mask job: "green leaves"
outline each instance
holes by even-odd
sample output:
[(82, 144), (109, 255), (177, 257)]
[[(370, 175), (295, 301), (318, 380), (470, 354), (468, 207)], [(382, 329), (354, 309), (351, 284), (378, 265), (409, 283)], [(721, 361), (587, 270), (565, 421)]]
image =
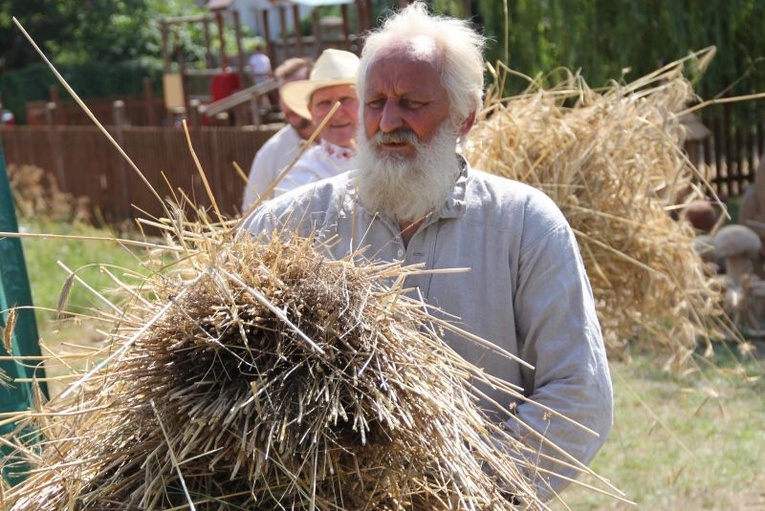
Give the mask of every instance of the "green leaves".
[(10, 20), (15, 16), (48, 55), (57, 63), (79, 63), (91, 61), (110, 62), (134, 59), (148, 56), (160, 58), (160, 37), (157, 21), (163, 17), (198, 14), (203, 10), (192, 0), (176, 0), (169, 2), (158, 0), (89, 0), (85, 1), (61, 0), (7, 0), (0, 4), (0, 66), (0, 72), (23, 68), (40, 60)]
[[(532, 76), (548, 73), (559, 65), (573, 70), (581, 69), (583, 77), (592, 86), (597, 87), (622, 78), (622, 69), (630, 68), (628, 79), (642, 76), (658, 68), (662, 63), (674, 61), (694, 52), (713, 45), (718, 48), (718, 57), (697, 85), (704, 97), (712, 97), (736, 83), (729, 93), (738, 95), (762, 91), (765, 87), (765, 33), (752, 20), (765, 19), (765, 4), (756, 0), (710, 0), (706, 2), (683, 0), (668, 2), (657, 0), (506, 0), (509, 13), (509, 24), (504, 21), (504, 0), (477, 0), (478, 11), (483, 20), (486, 35), (490, 37), (489, 62), (500, 59), (516, 71)], [(505, 35), (509, 38), (509, 58), (503, 56)], [(527, 84), (518, 84), (521, 90)]]

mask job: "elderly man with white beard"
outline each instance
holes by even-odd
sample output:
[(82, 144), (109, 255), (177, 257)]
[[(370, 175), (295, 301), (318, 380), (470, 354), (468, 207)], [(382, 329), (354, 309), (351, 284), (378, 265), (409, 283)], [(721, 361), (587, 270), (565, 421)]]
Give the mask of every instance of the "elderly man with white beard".
[[(487, 398), (481, 403), (491, 420), (503, 421), (509, 430), (534, 451), (533, 462), (540, 470), (531, 475), (542, 498), (550, 498), (577, 475), (576, 463), (558, 450), (587, 465), (604, 442), (612, 426), (612, 391), (607, 360), (590, 287), (573, 232), (557, 206), (541, 192), (523, 184), (477, 171), (457, 154), (458, 139), (468, 133), (483, 102), (483, 39), (466, 21), (430, 15), (419, 1), (387, 19), (383, 27), (366, 38), (357, 79), (362, 124), (358, 137), (357, 170), (299, 188), (263, 205), (248, 218), (245, 229), (255, 234), (284, 230), (336, 241), (327, 247), (331, 257), (340, 258), (364, 248), (359, 256), (376, 262), (401, 261), (405, 264), (420, 264), (429, 270), (469, 268), (466, 272), (427, 272), (410, 275), (405, 285), (418, 298), (456, 320), (459, 326), (527, 361), (527, 367), (447, 332), (443, 339), (466, 359), (489, 373), (523, 389), (526, 400), (507, 404), (507, 396), (494, 388), (483, 388)], [(530, 435), (520, 424), (528, 425), (540, 435)]]

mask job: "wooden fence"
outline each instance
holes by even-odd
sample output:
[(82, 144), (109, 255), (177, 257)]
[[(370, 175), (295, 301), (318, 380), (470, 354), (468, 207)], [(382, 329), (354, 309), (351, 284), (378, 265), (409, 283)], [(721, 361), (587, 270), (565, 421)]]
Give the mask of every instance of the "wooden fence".
[(755, 172), (765, 151), (765, 124), (758, 123), (745, 131), (740, 130), (734, 133), (725, 117), (725, 110), (722, 116), (708, 118), (707, 123), (711, 134), (700, 142), (701, 150), (700, 160), (695, 162), (698, 168), (702, 170), (716, 192), (723, 198), (740, 196), (749, 184), (753, 184), (755, 177)]
[[(88, 198), (93, 206), (110, 222), (146, 215), (162, 215), (161, 205), (149, 188), (99, 130), (92, 126), (51, 125), (45, 126), (14, 126), (0, 129), (0, 139), (8, 163), (36, 165), (54, 175), (63, 191)], [(210, 204), (199, 173), (191, 155), (184, 130), (172, 127), (109, 126), (108, 130), (126, 151), (151, 185), (164, 199), (181, 189), (202, 207)], [(227, 215), (238, 214), (245, 183), (235, 168), (236, 163), (246, 174), (256, 152), (277, 129), (273, 124), (259, 128), (252, 126), (228, 127), (197, 127), (190, 130), (193, 147), (207, 176), (218, 204)], [(711, 133), (688, 151), (717, 194), (724, 198), (736, 198), (751, 184), (763, 150), (764, 126), (760, 124), (743, 134), (731, 135), (724, 122), (712, 120), (708, 123)]]
[[(135, 97), (88, 99), (84, 101), (97, 119), (105, 125), (116, 124), (122, 124), (134, 126), (159, 126), (171, 124), (171, 117), (166, 110), (162, 94), (155, 94), (150, 78), (143, 78), (143, 94)], [(80, 106), (72, 100), (62, 101), (58, 87), (50, 86), (48, 100), (28, 101), (25, 105), (26, 125), (79, 125), (92, 126), (92, 121)]]
[[(143, 126), (175, 126), (184, 117), (191, 126), (233, 126), (259, 125), (281, 121), (283, 117), (278, 107), (277, 96), (275, 92), (276, 82), (272, 80), (258, 87), (249, 87), (238, 91), (225, 98), (214, 103), (204, 103), (198, 98), (189, 99), (190, 110), (187, 116), (183, 110), (173, 111), (166, 108), (164, 98), (153, 93), (149, 78), (144, 78), (144, 95), (117, 99), (105, 98), (84, 100), (93, 115), (104, 125)], [(61, 101), (57, 87), (50, 87), (50, 100), (28, 101), (25, 106), (26, 124), (38, 126), (46, 125), (67, 126), (92, 126), (93, 122), (87, 113), (73, 100)], [(262, 95), (270, 98), (271, 104), (260, 113), (255, 103)], [(224, 103), (221, 108), (208, 112), (214, 105)]]
[[(150, 189), (155, 190), (163, 200), (179, 194), (179, 190), (191, 197), (198, 206), (207, 206), (211, 204), (193, 158), (183, 129), (155, 127), (108, 127), (109, 132), (131, 158), (145, 178), (141, 178), (102, 133), (94, 126), (17, 126), (0, 129), (0, 138), (8, 164), (26, 164), (38, 166), (55, 176), (61, 190), (77, 197), (86, 197), (108, 222), (149, 215), (163, 216), (161, 203)], [(190, 130), (191, 142), (213, 192), (216, 202), (228, 216), (239, 213), (245, 183), (235, 166), (247, 173), (255, 153), (274, 132), (274, 128), (262, 129), (251, 127), (201, 127)]]

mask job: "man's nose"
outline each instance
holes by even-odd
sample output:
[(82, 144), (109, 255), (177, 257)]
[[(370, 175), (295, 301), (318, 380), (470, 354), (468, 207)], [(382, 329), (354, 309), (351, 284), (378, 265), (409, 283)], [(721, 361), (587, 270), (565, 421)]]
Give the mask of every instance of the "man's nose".
[(403, 123), (398, 105), (393, 101), (388, 100), (384, 105), (381, 114), (379, 125), (379, 129), (384, 132), (392, 132), (402, 127)]

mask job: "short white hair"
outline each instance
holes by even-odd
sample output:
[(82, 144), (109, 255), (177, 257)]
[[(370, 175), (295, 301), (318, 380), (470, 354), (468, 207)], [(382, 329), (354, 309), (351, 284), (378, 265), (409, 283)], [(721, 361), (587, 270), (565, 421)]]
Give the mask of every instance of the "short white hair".
[(485, 38), (474, 30), (468, 21), (444, 16), (430, 15), (424, 2), (416, 1), (387, 19), (381, 28), (374, 31), (367, 36), (363, 47), (357, 81), (359, 94), (363, 97), (366, 74), (377, 56), (380, 50), (391, 44), (414, 39), (423, 36), (433, 40), (441, 56), (441, 84), (448, 91), (450, 102), (450, 115), (453, 120), (461, 122), (481, 109), (484, 83), (483, 76), (484, 61), (483, 54)]

